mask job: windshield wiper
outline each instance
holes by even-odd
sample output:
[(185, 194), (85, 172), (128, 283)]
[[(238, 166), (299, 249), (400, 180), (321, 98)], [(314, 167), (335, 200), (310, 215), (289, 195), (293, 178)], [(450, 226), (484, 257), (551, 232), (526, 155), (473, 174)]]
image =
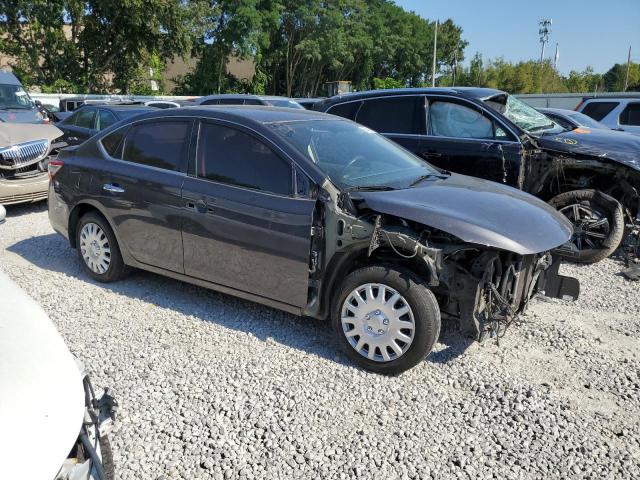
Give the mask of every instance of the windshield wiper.
[(440, 175), (432, 173), (428, 173), (430, 174), (424, 174), (419, 177), (408, 186), (412, 187), (418, 184), (424, 180), (435, 178), (438, 179), (443, 179), (447, 178), (448, 175), (444, 174)]
[(361, 191), (390, 191), (396, 189), (392, 187), (387, 185), (366, 185), (362, 186), (357, 186), (349, 187), (345, 189), (346, 192)]

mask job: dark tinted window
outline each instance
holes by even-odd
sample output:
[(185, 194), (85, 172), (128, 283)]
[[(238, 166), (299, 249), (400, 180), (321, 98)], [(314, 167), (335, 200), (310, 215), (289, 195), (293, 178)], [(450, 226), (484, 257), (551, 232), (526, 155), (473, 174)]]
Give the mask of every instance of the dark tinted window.
[(399, 97), (365, 100), (357, 114), (356, 121), (372, 129), (381, 133), (393, 133), (416, 134), (420, 133), (421, 123), (421, 117), (424, 113), (424, 97), (406, 96)]
[(292, 169), (290, 165), (279, 157), (268, 147), (262, 142), (253, 137), (238, 130), (224, 126), (202, 123), (198, 145), (198, 176), (219, 182), (288, 196), (292, 191)]
[(207, 100), (201, 103), (203, 104), (200, 105), (217, 105), (219, 104), (219, 100), (215, 99), (211, 99), (213, 100)]
[(619, 123), (623, 125), (640, 126), (640, 103), (629, 103), (620, 116)]
[(111, 125), (117, 122), (117, 118), (110, 112), (105, 110), (99, 110), (99, 112), (96, 127), (99, 131), (107, 128)]
[(435, 136), (439, 136), (459, 138), (467, 138), (490, 139), (494, 137), (492, 121), (474, 109), (452, 102), (437, 101), (430, 104), (429, 111), (429, 134)]
[(219, 100), (219, 104), (222, 105), (240, 105), (244, 104), (244, 99), (238, 98), (224, 98)]
[(257, 99), (245, 99), (244, 104), (247, 105), (263, 105), (263, 102)]
[(116, 158), (120, 158), (120, 147), (125, 134), (127, 130), (126, 128), (121, 128), (116, 131), (104, 137), (101, 141), (102, 145), (110, 156)]
[(606, 116), (615, 108), (619, 105), (619, 102), (590, 102), (583, 108), (581, 112), (598, 121), (602, 120)]
[(86, 108), (79, 109), (77, 113), (74, 115), (73, 124), (79, 127), (90, 129), (93, 129), (94, 125), (95, 108)]
[(161, 122), (146, 123), (132, 127), (125, 139), (123, 154), (123, 160), (145, 165), (171, 170), (178, 170), (182, 160), (186, 154), (188, 146), (188, 139), (189, 123), (184, 121), (165, 121)]
[(352, 102), (335, 105), (328, 110), (327, 113), (343, 117), (351, 120), (355, 120), (356, 113), (362, 102), (356, 101), (357, 102)]

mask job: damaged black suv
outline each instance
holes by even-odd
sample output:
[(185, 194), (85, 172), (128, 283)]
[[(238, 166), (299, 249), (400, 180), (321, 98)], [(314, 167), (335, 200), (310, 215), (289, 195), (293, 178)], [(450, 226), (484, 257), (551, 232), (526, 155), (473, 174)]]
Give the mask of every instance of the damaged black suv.
[(323, 319), (330, 317), (340, 344), (354, 362), (380, 373), (399, 373), (419, 363), (432, 348), (439, 335), (441, 314), (459, 319), (464, 332), (477, 338), (487, 332), (498, 334), (525, 308), (536, 291), (563, 298), (578, 296), (577, 280), (558, 275), (559, 260), (550, 253), (570, 239), (572, 228), (567, 220), (544, 202), (510, 187), (435, 169), (417, 157), (369, 129), (338, 117), (302, 110), (261, 107), (195, 107), (151, 113), (97, 135), (80, 146), (65, 150), (50, 165), (49, 216), (54, 229), (69, 239), (87, 273), (101, 282), (119, 279), (130, 265), (258, 302), (293, 313)]
[(585, 263), (595, 262), (607, 257), (619, 246), (623, 238), (626, 224), (633, 225), (640, 221), (640, 137), (584, 128), (565, 129), (546, 116), (507, 93), (495, 89), (455, 87), (369, 91), (340, 95), (315, 104), (314, 109), (354, 120), (390, 138), (437, 167), (463, 174), (491, 180), (512, 186), (532, 194), (548, 202), (568, 217), (574, 226), (573, 247), (563, 254), (574, 261)]

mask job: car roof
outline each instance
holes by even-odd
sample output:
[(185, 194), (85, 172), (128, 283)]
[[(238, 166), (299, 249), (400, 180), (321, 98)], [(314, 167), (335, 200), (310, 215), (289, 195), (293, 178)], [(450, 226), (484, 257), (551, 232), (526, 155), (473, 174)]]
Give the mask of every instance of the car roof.
[(320, 119), (327, 119), (344, 120), (344, 119), (323, 113), (300, 109), (294, 109), (283, 107), (235, 105), (223, 106), (190, 106), (182, 108), (178, 110), (165, 110), (166, 114), (177, 115), (187, 112), (192, 115), (213, 118), (233, 117), (253, 122), (264, 124), (270, 123)]
[(347, 101), (352, 101), (366, 98), (386, 96), (413, 95), (434, 94), (455, 96), (457, 95), (477, 99), (483, 99), (500, 94), (506, 94), (506, 92), (490, 88), (472, 87), (421, 87), (417, 88), (404, 88), (394, 89), (372, 90), (346, 93), (327, 98), (318, 102), (317, 105), (326, 106)]
[(17, 77), (11, 72), (0, 70), (0, 83), (4, 84), (13, 85), (21, 85), (21, 84)]
[(212, 94), (214, 95), (203, 96), (196, 100), (200, 101), (206, 99), (247, 99), (274, 100), (293, 100), (288, 97), (282, 96), (265, 95), (243, 94)]
[(580, 113), (573, 110), (568, 109), (552, 108), (548, 108), (544, 107), (546, 108), (537, 108), (537, 110), (544, 113), (545, 112), (561, 114), (568, 115), (578, 113)]

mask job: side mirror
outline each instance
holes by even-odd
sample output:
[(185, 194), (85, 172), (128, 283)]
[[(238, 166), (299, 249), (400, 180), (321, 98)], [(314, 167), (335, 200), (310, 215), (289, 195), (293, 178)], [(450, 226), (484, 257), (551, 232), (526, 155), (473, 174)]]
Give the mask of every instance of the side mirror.
[(34, 103), (36, 106), (40, 107), (42, 106), (42, 102), (39, 100), (35, 100)]

